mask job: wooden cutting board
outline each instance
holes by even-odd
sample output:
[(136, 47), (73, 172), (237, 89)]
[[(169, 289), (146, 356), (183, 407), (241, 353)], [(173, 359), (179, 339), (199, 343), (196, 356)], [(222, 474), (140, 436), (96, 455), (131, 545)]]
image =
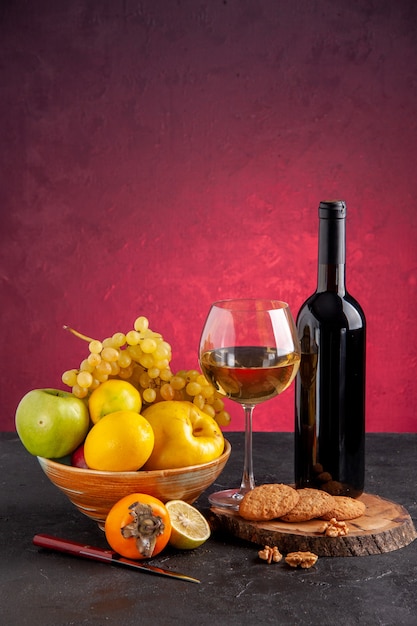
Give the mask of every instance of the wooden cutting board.
[(349, 529), (348, 535), (335, 538), (324, 536), (319, 530), (323, 523), (322, 519), (299, 523), (288, 523), (275, 520), (268, 522), (254, 522), (242, 519), (236, 511), (211, 507), (210, 523), (215, 530), (222, 529), (240, 538), (262, 546), (276, 546), (284, 554), (295, 551), (310, 551), (319, 556), (363, 556), (394, 551), (407, 545), (417, 538), (417, 533), (411, 518), (406, 509), (400, 505), (375, 495), (365, 493), (359, 498), (367, 505), (364, 516), (346, 522)]

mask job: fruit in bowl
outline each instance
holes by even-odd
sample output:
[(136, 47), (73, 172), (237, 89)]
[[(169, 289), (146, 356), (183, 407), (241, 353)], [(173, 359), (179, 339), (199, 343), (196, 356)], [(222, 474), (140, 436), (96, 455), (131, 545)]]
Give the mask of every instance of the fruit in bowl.
[(59, 458), (72, 453), (84, 440), (89, 428), (90, 422), (88, 409), (85, 403), (69, 392), (52, 389), (34, 389), (25, 394), (19, 403), (16, 411), (15, 422), (17, 432), (24, 446), (32, 455), (53, 458)]
[(119, 499), (132, 493), (145, 493), (153, 496), (164, 502), (171, 500), (183, 500), (191, 504), (216, 480), (223, 470), (230, 456), (231, 450), (230, 443), (224, 438), (224, 446), (222, 454), (213, 460), (196, 465), (171, 469), (145, 471), (145, 470), (124, 472), (100, 471), (70, 466), (51, 459), (38, 457), (39, 464), (46, 475), (52, 483), (64, 493), (80, 512), (97, 522), (100, 527), (104, 529), (104, 522), (109, 511)]
[(84, 447), (84, 456), (87, 466), (91, 469), (106, 471), (135, 471), (141, 468), (151, 455), (154, 445), (154, 432), (148, 421), (141, 414), (126, 410), (107, 414), (98, 421), (90, 430), (85, 440)]
[(79, 510), (102, 525), (111, 506), (123, 496), (135, 492), (149, 494), (163, 501), (183, 500), (191, 504), (221, 473), (230, 455), (231, 449), (220, 428), (231, 421), (222, 399), (213, 387), (198, 370), (180, 370), (175, 374), (170, 370), (171, 347), (161, 336), (150, 329), (147, 318), (141, 316), (135, 320), (133, 329), (125, 333), (117, 332), (99, 342), (67, 327), (71, 332), (89, 343), (89, 353), (77, 369), (68, 370), (62, 374), (62, 382), (72, 388), (71, 392), (49, 389), (32, 390), (23, 398), (16, 412), (16, 429), (25, 448), (39, 459), (40, 465), (53, 484), (63, 491)]
[(131, 411), (140, 413), (142, 405), (142, 399), (138, 390), (130, 383), (123, 380), (111, 379), (104, 382), (95, 389), (91, 394), (88, 400), (88, 405), (91, 421), (95, 424), (103, 417), (111, 413), (119, 411)]
[(188, 401), (166, 401), (152, 405), (143, 411), (143, 416), (149, 423), (153, 430), (155, 438), (155, 444), (149, 458), (144, 465), (144, 470), (170, 469), (183, 466), (200, 464), (216, 458), (222, 453), (224, 445), (224, 439), (220, 428), (215, 420)]

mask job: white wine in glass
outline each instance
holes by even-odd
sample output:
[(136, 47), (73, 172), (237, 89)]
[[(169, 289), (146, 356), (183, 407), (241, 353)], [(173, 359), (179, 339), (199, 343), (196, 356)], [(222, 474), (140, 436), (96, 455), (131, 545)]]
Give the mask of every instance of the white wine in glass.
[(300, 360), (300, 346), (294, 321), (288, 304), (277, 300), (255, 299), (236, 299), (215, 302), (211, 307), (204, 326), (200, 342), (199, 357), (201, 367), (205, 376), (221, 394), (242, 405), (245, 413), (245, 452), (243, 473), (240, 488), (229, 489), (211, 494), (209, 498), (210, 503), (216, 506), (238, 509), (240, 501), (246, 492), (255, 486), (252, 455), (252, 418), (254, 407), (258, 404), (275, 397), (289, 387), (297, 372)]

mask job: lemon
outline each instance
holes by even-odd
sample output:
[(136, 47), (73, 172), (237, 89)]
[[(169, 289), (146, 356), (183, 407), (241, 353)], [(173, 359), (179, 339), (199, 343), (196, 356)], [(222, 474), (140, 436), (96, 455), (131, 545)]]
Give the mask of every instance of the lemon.
[(142, 400), (138, 390), (128, 381), (116, 379), (109, 379), (98, 386), (92, 393), (88, 401), (89, 410), (91, 419), (94, 424), (98, 422), (105, 415), (119, 411), (132, 411), (140, 413), (142, 406)]
[(171, 536), (169, 541), (172, 546), (179, 549), (193, 549), (198, 547), (204, 543), (209, 538), (211, 533), (209, 524), (203, 515), (196, 508), (182, 500), (171, 500), (165, 504), (170, 516), (172, 529)]
[(152, 453), (154, 442), (154, 433), (148, 421), (138, 413), (131, 411), (118, 411), (104, 416), (92, 427), (86, 438), (84, 446), (84, 457), (89, 468), (102, 471), (135, 471), (142, 467)]

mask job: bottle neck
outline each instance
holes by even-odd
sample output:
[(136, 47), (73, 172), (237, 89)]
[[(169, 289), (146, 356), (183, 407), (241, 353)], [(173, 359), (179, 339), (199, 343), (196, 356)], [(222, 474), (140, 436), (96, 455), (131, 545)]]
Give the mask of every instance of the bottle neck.
[(341, 294), (345, 294), (345, 259), (346, 255), (345, 250), (345, 218), (328, 218), (320, 217), (319, 222), (319, 240), (318, 263), (318, 277), (317, 292), (332, 291)]

